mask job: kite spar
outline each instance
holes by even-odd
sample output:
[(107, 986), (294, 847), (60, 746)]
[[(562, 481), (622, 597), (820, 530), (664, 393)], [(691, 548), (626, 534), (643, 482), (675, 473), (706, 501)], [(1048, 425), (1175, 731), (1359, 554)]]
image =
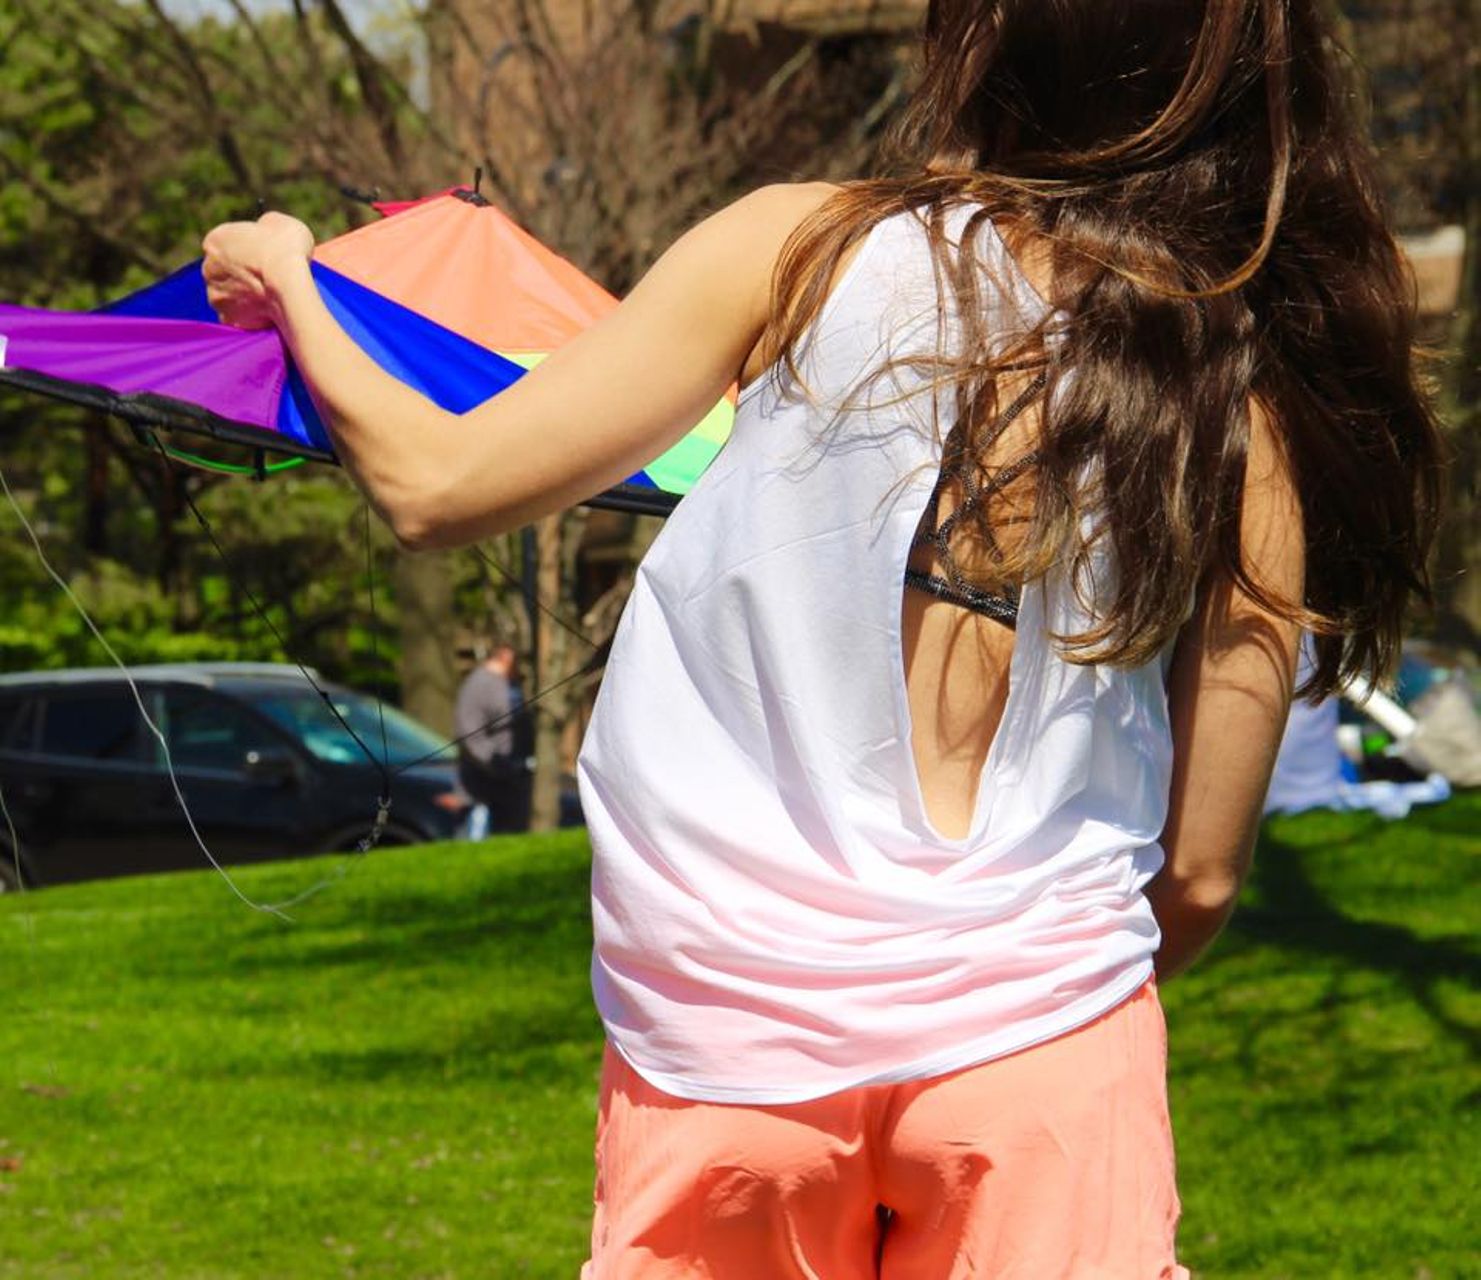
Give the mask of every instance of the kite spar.
[[(614, 308), (616, 299), (470, 189), (456, 188), (421, 200), (375, 205), (383, 219), (326, 242), (315, 250), (312, 272), (325, 302), (353, 339), (382, 367), (450, 412), (463, 413), (511, 385), (539, 360)], [(266, 453), (333, 462), (333, 446), (304, 384), (275, 331), (241, 331), (220, 323), (208, 304), (199, 260), (151, 286), (91, 313), (68, 313), (0, 304), (0, 383), (108, 412), (138, 427), (213, 437)], [(676, 445), (626, 481), (591, 500), (591, 505), (667, 515), (713, 459), (729, 434), (734, 411), (724, 400)]]

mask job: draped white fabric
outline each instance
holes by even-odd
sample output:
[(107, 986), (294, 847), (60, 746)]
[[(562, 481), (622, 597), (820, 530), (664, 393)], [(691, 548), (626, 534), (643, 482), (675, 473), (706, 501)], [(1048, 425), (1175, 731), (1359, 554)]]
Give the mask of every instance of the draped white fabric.
[[(902, 579), (911, 540), (934, 481), (948, 417), (933, 423), (934, 395), (920, 375), (901, 370), (850, 399), (862, 376), (887, 358), (934, 350), (952, 315), (939, 306), (925, 233), (911, 215), (875, 227), (810, 331), (801, 368), (808, 395), (786, 387), (775, 372), (746, 389), (730, 441), (650, 549), (623, 617), (580, 762), (580, 787), (594, 848), (595, 994), (612, 1043), (651, 1084), (682, 1097), (765, 1104), (807, 1099), (856, 1085), (941, 1074), (1057, 1036), (1113, 1007), (1148, 979), (1159, 931), (1141, 889), (1159, 868), (1172, 755), (1162, 660), (1132, 671), (1072, 665), (1057, 658), (1047, 634), (1076, 625), (1081, 609), (1063, 581), (1032, 583), (1024, 590), (1006, 712), (984, 768), (972, 830), (962, 840), (942, 837), (926, 818), (912, 752), (901, 648)], [(1000, 325), (1043, 308), (989, 227), (978, 248), (1001, 285), (984, 285)]]

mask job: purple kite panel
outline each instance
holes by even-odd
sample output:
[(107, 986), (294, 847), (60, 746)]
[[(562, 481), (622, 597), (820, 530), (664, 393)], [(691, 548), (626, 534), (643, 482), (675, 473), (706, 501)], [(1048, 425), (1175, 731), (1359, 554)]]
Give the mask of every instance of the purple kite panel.
[(99, 386), (120, 395), (146, 393), (188, 402), (230, 421), (271, 430), (276, 422), (280, 395), (286, 371), (282, 343), (274, 330), (248, 332), (201, 321), (155, 319), (94, 313), (71, 314), (0, 304), (0, 369), (22, 369), (66, 381)]

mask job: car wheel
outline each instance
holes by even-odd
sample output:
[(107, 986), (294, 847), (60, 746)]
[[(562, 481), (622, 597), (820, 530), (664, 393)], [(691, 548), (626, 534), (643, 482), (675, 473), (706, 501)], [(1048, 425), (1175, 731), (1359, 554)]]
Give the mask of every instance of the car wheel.
[(389, 847), (410, 845), (424, 842), (429, 838), (410, 828), (393, 824), (388, 824), (379, 841), (377, 847)]

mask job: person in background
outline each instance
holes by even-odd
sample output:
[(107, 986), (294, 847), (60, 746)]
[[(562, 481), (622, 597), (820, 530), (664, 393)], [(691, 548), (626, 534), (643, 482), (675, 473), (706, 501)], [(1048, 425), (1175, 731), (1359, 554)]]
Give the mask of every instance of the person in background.
[(468, 838), (478, 840), (492, 833), (524, 831), (528, 828), (531, 802), (530, 733), (514, 648), (498, 643), (478, 661), (459, 689), (455, 709), (455, 731), (459, 739), (459, 782), (476, 804), (468, 823)]

